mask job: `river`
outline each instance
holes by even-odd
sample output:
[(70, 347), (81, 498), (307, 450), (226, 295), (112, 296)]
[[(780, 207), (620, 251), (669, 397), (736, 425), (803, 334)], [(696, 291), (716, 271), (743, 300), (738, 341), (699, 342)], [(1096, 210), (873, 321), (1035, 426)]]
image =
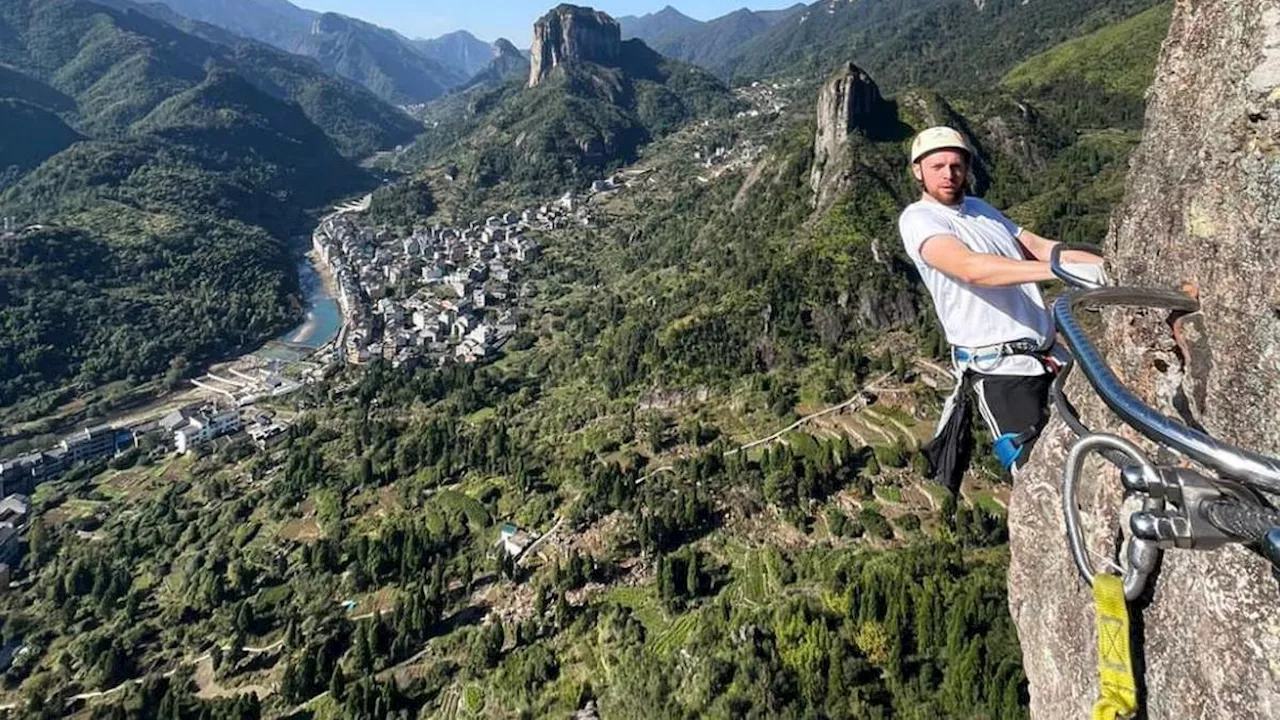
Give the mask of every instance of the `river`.
[(314, 266), (310, 254), (301, 256), (298, 264), (299, 282), (303, 295), (306, 314), (303, 323), (279, 338), (283, 342), (317, 348), (329, 342), (338, 332), (342, 324), (341, 312), (338, 303)]

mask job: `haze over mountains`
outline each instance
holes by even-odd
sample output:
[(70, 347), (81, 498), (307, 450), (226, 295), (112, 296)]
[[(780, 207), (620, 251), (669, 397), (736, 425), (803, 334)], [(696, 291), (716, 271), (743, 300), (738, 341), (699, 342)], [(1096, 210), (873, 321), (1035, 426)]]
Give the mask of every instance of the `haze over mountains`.
[(683, 14), (669, 4), (658, 12), (637, 17), (625, 16), (618, 19), (625, 38), (638, 38), (663, 55), (715, 69), (727, 60), (741, 45), (782, 22), (798, 16), (806, 7), (802, 2), (785, 9), (769, 11), (754, 11), (744, 8), (708, 21), (698, 21)]
[(467, 82), (486, 67), (497, 54), (496, 48), (461, 30), (433, 39), (410, 39), (392, 30), (336, 13), (322, 13), (298, 7), (284, 0), (163, 0), (161, 4), (187, 18), (219, 27), (241, 36), (269, 44), (285, 51), (316, 59), (327, 71), (362, 84), (386, 101), (402, 105), (428, 102)]

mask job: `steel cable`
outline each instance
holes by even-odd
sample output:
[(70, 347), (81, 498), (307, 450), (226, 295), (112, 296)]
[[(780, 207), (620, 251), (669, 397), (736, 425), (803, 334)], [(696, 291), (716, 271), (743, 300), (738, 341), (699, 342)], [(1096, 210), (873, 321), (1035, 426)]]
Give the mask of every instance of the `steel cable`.
[(1260, 506), (1243, 503), (1238, 500), (1224, 498), (1203, 503), (1199, 508), (1202, 516), (1221, 531), (1246, 543), (1260, 542), (1272, 529), (1280, 528), (1280, 511), (1273, 510)]

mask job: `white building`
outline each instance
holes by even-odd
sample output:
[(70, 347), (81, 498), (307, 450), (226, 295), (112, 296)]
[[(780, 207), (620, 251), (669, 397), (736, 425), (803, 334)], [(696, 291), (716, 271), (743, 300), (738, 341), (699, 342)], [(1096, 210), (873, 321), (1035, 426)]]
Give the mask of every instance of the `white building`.
[(186, 454), (190, 449), (221, 436), (239, 431), (243, 426), (238, 410), (234, 409), (219, 410), (216, 405), (211, 404), (204, 407), (188, 419), (187, 423), (176, 430), (174, 436), (176, 452)]
[(504, 523), (500, 530), (500, 536), (496, 544), (502, 546), (510, 556), (517, 557), (522, 554), (536, 538), (527, 532), (510, 523)]

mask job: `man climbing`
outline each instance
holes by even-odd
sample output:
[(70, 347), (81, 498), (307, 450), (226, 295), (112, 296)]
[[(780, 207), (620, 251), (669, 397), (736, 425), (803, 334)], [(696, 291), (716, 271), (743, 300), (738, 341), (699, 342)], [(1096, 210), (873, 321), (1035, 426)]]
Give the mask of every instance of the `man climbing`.
[[(1056, 243), (1020, 227), (983, 200), (965, 194), (974, 151), (962, 134), (949, 127), (932, 127), (916, 135), (910, 151), (911, 172), (922, 188), (921, 198), (904, 209), (898, 223), (904, 244), (932, 297), (949, 345), (958, 385), (946, 404), (934, 439), (923, 448), (934, 479), (957, 493), (970, 456), (969, 414), (971, 395), (994, 439), (997, 457), (1008, 472), (1015, 471), (1024, 462), (1047, 418), (1047, 394), (1059, 362), (1054, 358), (1054, 324), (1036, 283), (1053, 279), (1048, 259)], [(1070, 250), (1062, 254), (1064, 269), (1099, 286), (1106, 281), (1098, 256)]]

